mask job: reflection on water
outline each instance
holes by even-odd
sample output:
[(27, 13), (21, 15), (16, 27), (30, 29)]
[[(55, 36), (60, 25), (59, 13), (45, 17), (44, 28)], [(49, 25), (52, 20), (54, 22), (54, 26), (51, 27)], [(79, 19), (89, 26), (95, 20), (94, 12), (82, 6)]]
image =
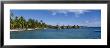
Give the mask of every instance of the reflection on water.
[(101, 37), (101, 28), (99, 27), (88, 27), (90, 28), (86, 28), (74, 29), (58, 29), (60, 30), (56, 29), (41, 29), (37, 30), (25, 31), (20, 31), (14, 32), (16, 31), (10, 32), (10, 38), (13, 39), (100, 39)]

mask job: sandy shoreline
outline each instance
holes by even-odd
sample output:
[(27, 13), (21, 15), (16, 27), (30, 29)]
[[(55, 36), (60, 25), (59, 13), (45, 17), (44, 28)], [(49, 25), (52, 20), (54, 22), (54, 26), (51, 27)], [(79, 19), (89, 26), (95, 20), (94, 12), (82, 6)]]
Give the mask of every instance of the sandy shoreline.
[[(10, 29), (10, 31), (25, 31), (26, 29)], [(37, 28), (33, 29), (27, 29), (27, 32), (29, 30), (34, 30), (39, 29), (41, 28)], [(46, 29), (45, 27), (44, 29)]]
[[(25, 31), (26, 29), (11, 29), (10, 31)], [(34, 29), (28, 29), (26, 30), (36, 30)]]

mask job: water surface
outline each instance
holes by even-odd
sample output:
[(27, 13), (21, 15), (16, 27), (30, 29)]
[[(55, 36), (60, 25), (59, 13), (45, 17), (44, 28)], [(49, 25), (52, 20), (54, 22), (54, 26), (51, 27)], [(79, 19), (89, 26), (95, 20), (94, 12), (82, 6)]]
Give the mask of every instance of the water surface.
[(60, 30), (56, 29), (41, 29), (37, 30), (25, 31), (14, 31), (10, 32), (10, 38), (13, 39), (100, 39), (101, 37), (101, 28), (99, 27), (87, 27), (87, 28), (73, 29), (58, 29)]

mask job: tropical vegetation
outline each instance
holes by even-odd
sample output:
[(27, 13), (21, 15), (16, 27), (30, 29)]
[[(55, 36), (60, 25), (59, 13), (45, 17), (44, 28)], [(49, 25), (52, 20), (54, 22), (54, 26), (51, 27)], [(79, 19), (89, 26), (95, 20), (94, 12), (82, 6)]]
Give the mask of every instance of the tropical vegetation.
[(12, 12), (10, 15), (10, 29), (29, 29), (27, 28), (36, 29), (36, 28), (39, 29), (49, 28), (56, 29), (64, 29), (77, 28), (81, 28), (77, 25), (69, 26), (71, 25), (66, 26), (62, 25), (63, 26), (57, 25), (55, 26), (49, 25), (44, 22), (43, 21), (43, 20), (38, 21), (37, 19), (35, 20), (36, 19), (31, 19), (31, 18), (27, 20), (22, 16), (17, 17), (19, 16), (14, 16), (14, 14)]

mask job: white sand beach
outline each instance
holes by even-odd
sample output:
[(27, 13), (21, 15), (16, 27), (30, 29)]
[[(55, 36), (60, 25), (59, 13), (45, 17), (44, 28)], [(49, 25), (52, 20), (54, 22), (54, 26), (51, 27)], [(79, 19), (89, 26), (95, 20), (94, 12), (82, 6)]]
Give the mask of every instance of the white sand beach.
[(12, 29), (9, 31), (21, 31), (23, 30)]
[[(32, 29), (33, 28), (30, 28), (26, 29), (10, 29), (10, 31), (20, 31), (31, 30), (41, 29), (42, 28), (38, 28)], [(46, 29), (48, 28), (43, 28)]]
[[(25, 31), (26, 29), (11, 29), (10, 31)], [(28, 29), (26, 30), (36, 30), (34, 29)]]

